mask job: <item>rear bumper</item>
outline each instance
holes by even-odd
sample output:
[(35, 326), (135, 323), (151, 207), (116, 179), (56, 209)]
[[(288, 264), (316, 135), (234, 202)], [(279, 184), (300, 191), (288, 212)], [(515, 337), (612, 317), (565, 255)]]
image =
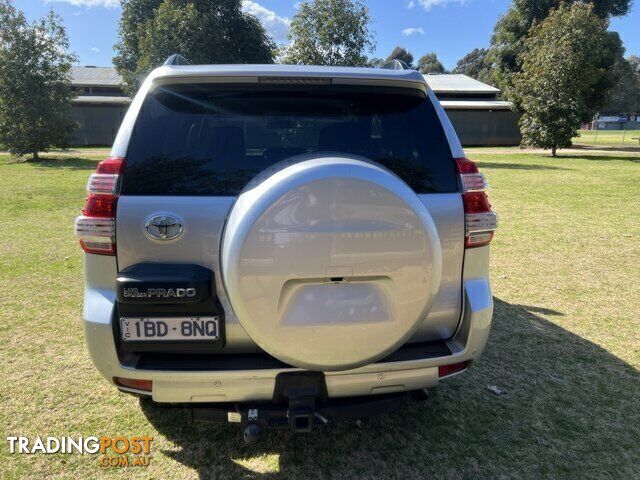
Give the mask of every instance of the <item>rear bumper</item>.
[[(115, 299), (112, 291), (88, 288), (85, 292), (83, 322), (88, 348), (94, 363), (102, 375), (113, 384), (113, 377), (153, 380), (152, 398), (155, 402), (189, 403), (270, 401), (273, 396), (276, 378), (279, 373), (300, 370), (293, 368), (271, 368), (236, 370), (186, 370), (141, 369), (123, 365), (116, 350), (111, 322)], [(353, 370), (324, 373), (329, 398), (361, 396), (409, 391), (435, 386), (438, 382), (438, 366), (475, 360), (484, 348), (489, 333), (493, 309), (492, 297), (488, 281), (484, 278), (464, 280), (464, 303), (462, 320), (457, 332), (447, 343), (449, 354), (401, 361), (385, 361), (367, 365)], [(149, 393), (117, 387), (135, 393)]]

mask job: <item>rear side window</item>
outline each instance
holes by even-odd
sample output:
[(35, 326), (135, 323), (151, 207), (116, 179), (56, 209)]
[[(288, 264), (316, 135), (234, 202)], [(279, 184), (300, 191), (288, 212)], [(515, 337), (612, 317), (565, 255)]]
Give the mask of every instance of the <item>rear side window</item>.
[(382, 164), (397, 174), (418, 193), (457, 192), (456, 177), (447, 140), (433, 106), (424, 93), (418, 90), (402, 88), (321, 85), (311, 86), (182, 84), (158, 87), (145, 99), (135, 125), (130, 141), (121, 193), (132, 195), (237, 195), (255, 175), (273, 164), (297, 154), (326, 151), (360, 155)]

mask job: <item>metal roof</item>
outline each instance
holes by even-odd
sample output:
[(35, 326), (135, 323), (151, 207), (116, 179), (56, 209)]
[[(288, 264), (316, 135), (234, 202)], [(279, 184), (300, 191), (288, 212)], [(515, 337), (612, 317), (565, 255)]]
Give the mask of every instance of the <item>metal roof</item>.
[(492, 86), (486, 84), (462, 74), (428, 74), (423, 77), (435, 93), (453, 93), (476, 94), (498, 94), (500, 90)]
[(121, 78), (114, 67), (103, 67), (81, 66), (72, 66), (72, 86), (120, 86), (121, 82)]
[(508, 101), (490, 100), (443, 100), (439, 102), (445, 110), (511, 110), (512, 103)]
[[(167, 66), (161, 67), (153, 72), (156, 78), (161, 77), (212, 75), (228, 76), (232, 75), (245, 76), (251, 75), (262, 76), (283, 76), (287, 75), (308, 76), (330, 76), (381, 79), (424, 80), (436, 94), (449, 93), (474, 94), (498, 94), (500, 90), (465, 75), (459, 74), (435, 74), (423, 75), (413, 70), (396, 70), (373, 68), (308, 66), (288, 65), (275, 65), (205, 65), (183, 66)], [(72, 86), (120, 86), (121, 78), (114, 67), (73, 66), (72, 71)]]

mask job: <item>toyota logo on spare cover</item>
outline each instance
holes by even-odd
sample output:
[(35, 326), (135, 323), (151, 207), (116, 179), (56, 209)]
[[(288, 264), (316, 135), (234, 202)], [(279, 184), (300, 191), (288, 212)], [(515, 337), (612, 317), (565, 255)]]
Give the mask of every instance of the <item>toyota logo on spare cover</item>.
[(147, 222), (145, 226), (145, 230), (150, 237), (160, 240), (171, 240), (176, 238), (182, 234), (183, 230), (183, 225), (182, 221), (173, 215), (165, 214), (159, 214), (151, 217)]

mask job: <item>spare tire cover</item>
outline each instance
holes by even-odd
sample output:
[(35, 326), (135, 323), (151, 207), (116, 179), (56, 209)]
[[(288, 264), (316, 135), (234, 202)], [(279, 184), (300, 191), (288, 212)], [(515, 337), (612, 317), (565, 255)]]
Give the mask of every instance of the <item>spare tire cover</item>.
[(353, 368), (375, 361), (394, 351), (408, 339), (427, 315), (439, 288), (442, 264), (439, 238), (429, 212), (408, 185), (385, 168), (361, 157), (327, 153), (298, 156), (265, 171), (243, 190), (230, 212), (224, 232), (221, 255), (222, 278), (233, 310), (248, 335), (264, 350), (287, 364), (311, 370), (341, 370)]

